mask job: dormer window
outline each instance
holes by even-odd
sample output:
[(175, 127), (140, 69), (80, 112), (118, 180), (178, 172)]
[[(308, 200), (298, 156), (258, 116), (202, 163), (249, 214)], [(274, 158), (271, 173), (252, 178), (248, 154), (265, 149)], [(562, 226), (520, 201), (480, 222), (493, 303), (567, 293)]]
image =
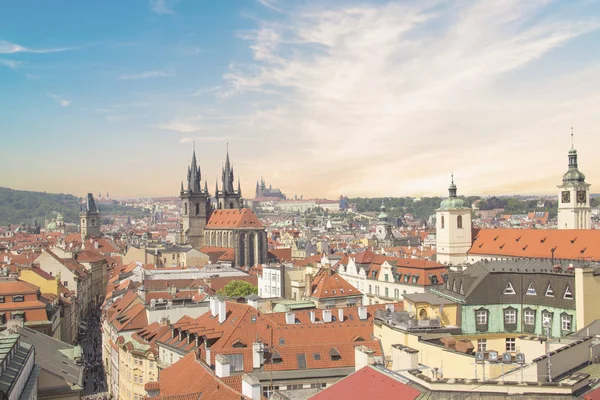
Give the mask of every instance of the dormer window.
[(563, 299), (568, 299), (572, 300), (573, 299), (573, 295), (570, 289), (570, 286), (567, 284), (564, 294)]
[(506, 295), (512, 295), (516, 294), (516, 293), (510, 281), (509, 281), (505, 287), (504, 292), (502, 292)]
[(529, 296), (535, 295), (537, 294), (532, 282), (531, 281), (526, 292), (526, 295), (531, 295)]
[(545, 296), (548, 297), (554, 297), (554, 294), (553, 289), (551, 285), (551, 283), (548, 283), (547, 289), (545, 293)]
[(455, 292), (457, 292), (456, 280), (454, 280), (453, 283), (452, 291)]
[(463, 284), (461, 280), (460, 285), (459, 294), (464, 295)]

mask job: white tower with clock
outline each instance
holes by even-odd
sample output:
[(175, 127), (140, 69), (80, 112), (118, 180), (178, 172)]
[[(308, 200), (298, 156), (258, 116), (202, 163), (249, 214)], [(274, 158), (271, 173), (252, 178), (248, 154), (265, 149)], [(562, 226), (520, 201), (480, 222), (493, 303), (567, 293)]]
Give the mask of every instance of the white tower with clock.
[[(571, 149), (569, 150), (568, 157), (569, 162), (568, 171), (563, 175), (562, 184), (558, 185), (559, 191), (558, 220), (558, 229), (591, 229), (591, 211), (589, 193), (590, 184), (585, 183), (585, 175), (578, 170), (577, 152), (572, 143)], [(573, 139), (573, 132), (571, 136)]]

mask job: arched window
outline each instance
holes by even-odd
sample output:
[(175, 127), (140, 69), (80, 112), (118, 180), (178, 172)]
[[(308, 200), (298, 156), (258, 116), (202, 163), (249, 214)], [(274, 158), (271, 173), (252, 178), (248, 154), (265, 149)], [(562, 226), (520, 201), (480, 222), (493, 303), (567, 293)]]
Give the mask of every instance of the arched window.
[(445, 223), (444, 216), (441, 216), (441, 229), (444, 229)]
[(230, 202), (230, 209), (234, 209), (234, 203), (232, 202)]
[(186, 203), (184, 203), (184, 215), (187, 215), (188, 213), (188, 204)]
[(457, 218), (457, 228), (463, 228), (463, 223), (462, 216), (459, 215)]
[(200, 204), (198, 203), (196, 203), (196, 215), (199, 215), (200, 213)]

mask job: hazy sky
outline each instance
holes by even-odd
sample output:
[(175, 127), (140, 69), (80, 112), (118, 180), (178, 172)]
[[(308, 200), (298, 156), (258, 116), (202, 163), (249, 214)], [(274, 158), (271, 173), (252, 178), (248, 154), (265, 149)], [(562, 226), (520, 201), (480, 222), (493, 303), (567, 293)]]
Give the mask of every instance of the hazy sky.
[(229, 141), (230, 154), (245, 197), (253, 197), (256, 180), (262, 177), (288, 194), (337, 198), (340, 194), (370, 196), (445, 195), (452, 170), (461, 194), (554, 193), (566, 168), (571, 126), (575, 127), (575, 144), (580, 154), (580, 167), (595, 193), (600, 191), (600, 6), (598, 0), (576, 1), (511, 0), (459, 1), (150, 0), (54, 1), (6, 0), (0, 3), (0, 151), (2, 166), (0, 186), (77, 194), (108, 192), (115, 197), (177, 195), (195, 142), (202, 173), (213, 192)]

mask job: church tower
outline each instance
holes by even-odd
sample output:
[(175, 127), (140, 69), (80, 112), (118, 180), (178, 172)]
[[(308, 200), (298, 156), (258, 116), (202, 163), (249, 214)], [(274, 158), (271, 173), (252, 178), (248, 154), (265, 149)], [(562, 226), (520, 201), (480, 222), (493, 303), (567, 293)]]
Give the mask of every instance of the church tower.
[(568, 153), (568, 170), (563, 176), (561, 185), (558, 185), (559, 190), (558, 215), (558, 229), (591, 229), (591, 215), (590, 198), (589, 194), (590, 184), (585, 182), (585, 175), (578, 170), (577, 152), (573, 145), (573, 133), (571, 133), (572, 145)]
[(88, 193), (85, 201), (82, 205), (80, 215), (81, 229), (81, 233), (82, 241), (91, 237), (100, 237), (100, 212), (97, 206), (93, 197), (92, 193)]
[(182, 201), (182, 211), (181, 209), (182, 221), (180, 243), (186, 243), (191, 244), (193, 248), (198, 249), (204, 246), (204, 230), (211, 213), (212, 209), (210, 202), (210, 196), (208, 192), (206, 181), (204, 189), (201, 188), (201, 173), (200, 168), (197, 164), (195, 150), (194, 148), (191, 164), (188, 168), (187, 177), (187, 186), (184, 187), (184, 182), (181, 183), (180, 197)]
[(393, 238), (391, 222), (389, 222), (385, 207), (383, 200), (380, 208), (381, 212), (378, 216), (378, 219), (376, 227), (376, 236), (380, 245), (384, 246), (393, 246), (394, 236)]
[(225, 165), (222, 170), (222, 190), (219, 190), (217, 185), (215, 195), (218, 209), (241, 209), (243, 206), (243, 200), (241, 196), (241, 189), (239, 179), (237, 185), (237, 190), (234, 189), (234, 171), (229, 159), (228, 149), (227, 152)]
[(436, 211), (436, 247), (437, 259), (438, 263), (458, 265), (467, 261), (467, 254), (471, 247), (472, 243), (471, 208), (466, 206), (465, 201), (457, 197), (457, 189), (452, 177), (451, 185), (449, 187), (449, 197), (441, 202), (440, 207)]

